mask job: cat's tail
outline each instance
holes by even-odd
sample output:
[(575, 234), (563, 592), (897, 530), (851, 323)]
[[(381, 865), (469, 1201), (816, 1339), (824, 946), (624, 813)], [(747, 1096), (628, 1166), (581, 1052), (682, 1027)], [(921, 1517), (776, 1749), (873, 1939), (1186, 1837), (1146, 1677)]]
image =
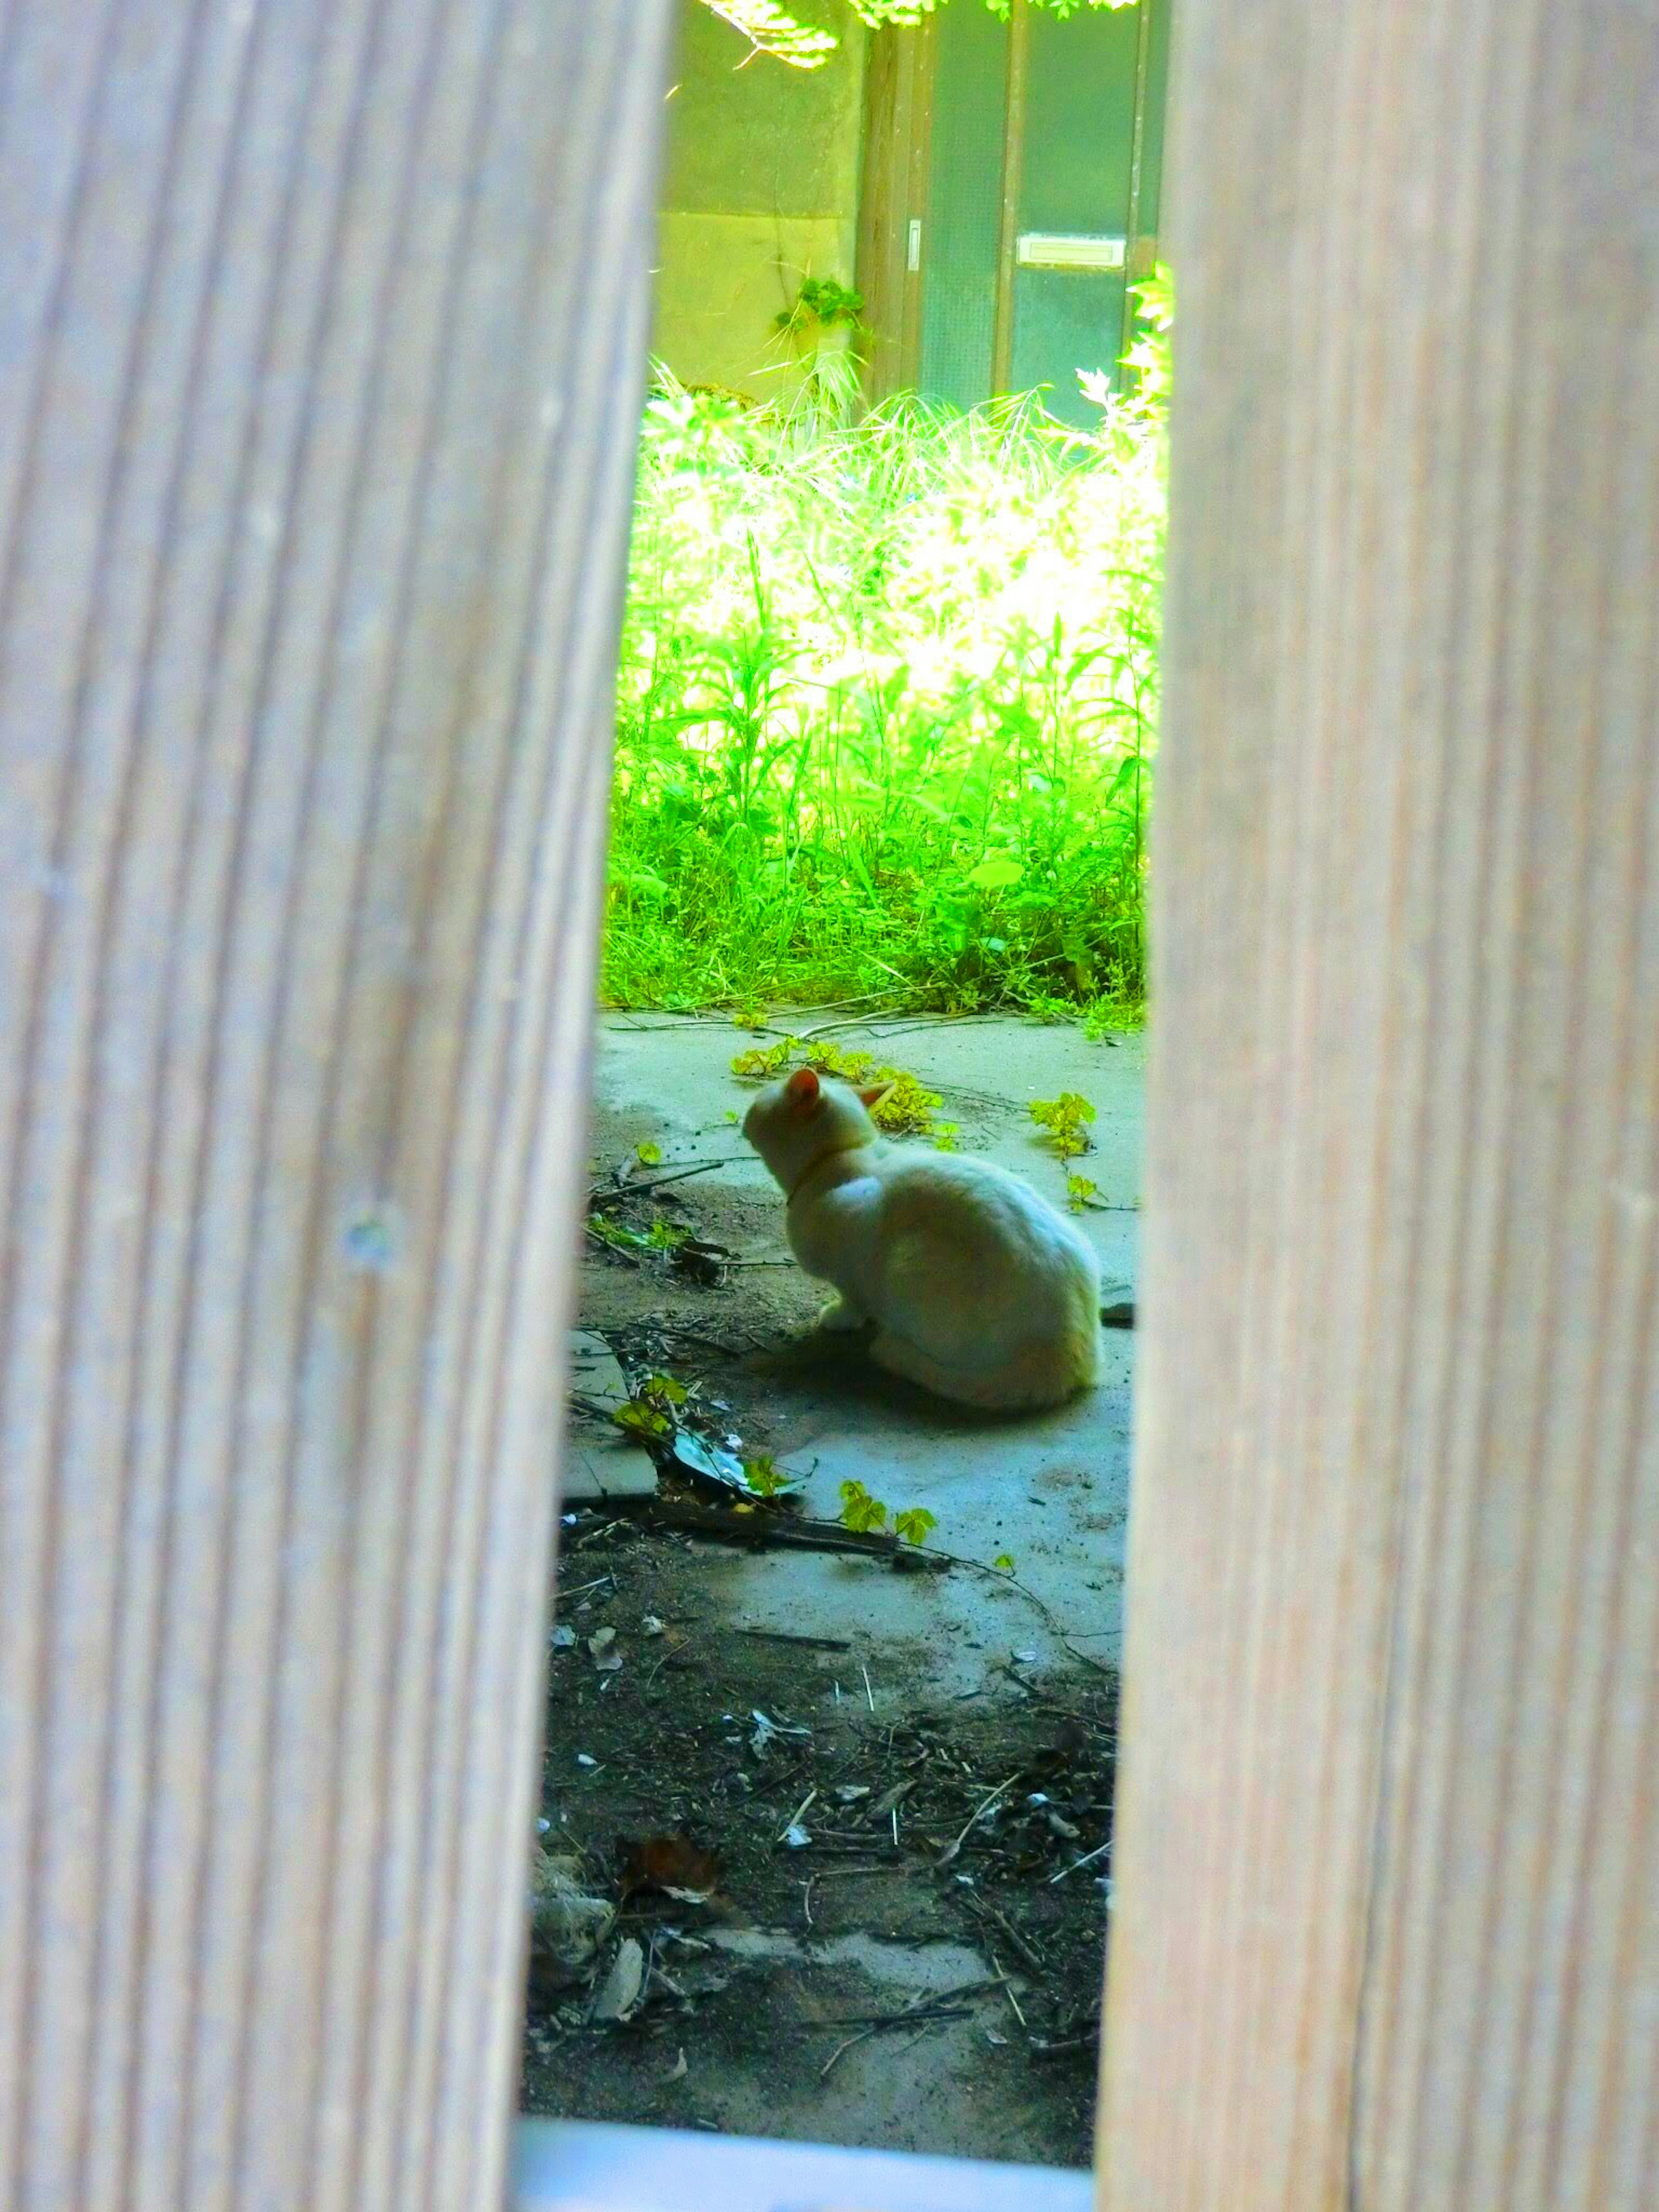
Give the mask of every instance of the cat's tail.
[(886, 1370), (917, 1383), (941, 1397), (980, 1408), (1004, 1410), (1029, 1409), (1060, 1405), (1097, 1381), (1099, 1369), (1098, 1328), (1091, 1315), (1057, 1343), (1027, 1347), (995, 1368), (970, 1370), (948, 1366), (906, 1339), (883, 1329), (870, 1345), (871, 1356)]

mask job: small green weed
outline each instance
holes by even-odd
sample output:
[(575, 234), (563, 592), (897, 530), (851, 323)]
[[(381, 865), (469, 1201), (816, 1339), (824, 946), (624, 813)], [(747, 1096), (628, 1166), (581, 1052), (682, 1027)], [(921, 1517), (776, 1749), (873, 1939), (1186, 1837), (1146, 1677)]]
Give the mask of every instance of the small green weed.
[(638, 1382), (627, 1402), (612, 1411), (613, 1423), (632, 1434), (648, 1438), (661, 1438), (672, 1435), (677, 1425), (679, 1408), (685, 1405), (689, 1395), (685, 1386), (672, 1376), (653, 1374)]
[(771, 1455), (763, 1454), (744, 1459), (743, 1465), (750, 1486), (759, 1497), (772, 1499), (799, 1486), (799, 1479), (779, 1468)]
[(939, 1095), (927, 1090), (913, 1073), (877, 1064), (874, 1054), (862, 1050), (847, 1051), (823, 1041), (806, 1042), (789, 1036), (768, 1047), (750, 1048), (734, 1056), (731, 1071), (743, 1080), (769, 1081), (798, 1063), (811, 1066), (817, 1072), (864, 1088), (878, 1083), (890, 1087), (870, 1111), (877, 1127), (890, 1134), (931, 1136), (940, 1149), (952, 1149), (958, 1127), (955, 1123), (935, 1121), (933, 1110), (942, 1103)]
[[(1087, 1125), (1096, 1121), (1097, 1110), (1093, 1103), (1080, 1094), (1066, 1091), (1053, 1101), (1031, 1101), (1029, 1109), (1032, 1120), (1048, 1134), (1062, 1161), (1066, 1163), (1092, 1148)], [(1094, 1193), (1091, 1183), (1086, 1191), (1070, 1194), (1079, 1201)], [(1071, 1176), (1069, 1182), (1081, 1184), (1087, 1179)]]
[(690, 1229), (663, 1218), (655, 1219), (646, 1231), (638, 1231), (602, 1212), (590, 1213), (587, 1222), (589, 1231), (602, 1243), (617, 1251), (672, 1254), (691, 1239)]
[[(849, 1480), (841, 1485), (842, 1511), (839, 1516), (843, 1525), (854, 1533), (877, 1533), (886, 1528), (890, 1508), (872, 1495), (861, 1481)], [(918, 1546), (924, 1542), (928, 1534), (938, 1525), (936, 1516), (924, 1508), (911, 1508), (892, 1516), (892, 1531), (902, 1541)]]

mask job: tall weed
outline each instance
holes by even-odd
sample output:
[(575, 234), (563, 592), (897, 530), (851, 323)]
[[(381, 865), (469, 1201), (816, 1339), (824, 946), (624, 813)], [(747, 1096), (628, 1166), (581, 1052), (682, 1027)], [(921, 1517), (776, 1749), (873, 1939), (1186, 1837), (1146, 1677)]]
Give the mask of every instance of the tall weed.
[(1145, 845), (1155, 730), (1164, 504), (1161, 406), (1117, 401), (1098, 386), (1099, 426), (1085, 434), (1058, 425), (1033, 398), (961, 414), (904, 400), (853, 421), (810, 398), (793, 410), (764, 410), (665, 381), (647, 407), (619, 680), (604, 988), (612, 1004), (678, 1006), (843, 1000), (889, 990), (909, 1004), (957, 1012), (1002, 1005), (1132, 1018), (1143, 997)]

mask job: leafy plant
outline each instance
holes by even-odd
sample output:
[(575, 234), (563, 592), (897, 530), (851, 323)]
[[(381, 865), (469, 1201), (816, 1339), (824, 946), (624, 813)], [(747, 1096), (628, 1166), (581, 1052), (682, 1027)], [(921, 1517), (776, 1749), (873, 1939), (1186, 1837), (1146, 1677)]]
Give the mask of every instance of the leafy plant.
[(840, 1486), (842, 1509), (839, 1517), (843, 1524), (854, 1533), (870, 1533), (881, 1530), (886, 1524), (888, 1511), (886, 1505), (874, 1498), (861, 1482), (849, 1480)]
[[(861, 1482), (853, 1480), (841, 1484), (841, 1522), (854, 1533), (882, 1532), (888, 1523), (889, 1508), (873, 1496)], [(892, 1531), (901, 1541), (920, 1546), (938, 1523), (935, 1516), (925, 1508), (910, 1508), (892, 1516)]]
[(750, 1486), (759, 1497), (770, 1499), (799, 1486), (798, 1479), (778, 1468), (772, 1455), (763, 1454), (744, 1459), (743, 1466)]
[(690, 1240), (691, 1231), (686, 1226), (660, 1218), (652, 1222), (647, 1230), (641, 1231), (602, 1212), (592, 1212), (588, 1216), (587, 1229), (602, 1243), (617, 1251), (672, 1254)]
[(672, 1376), (653, 1374), (641, 1379), (635, 1387), (628, 1401), (611, 1413), (614, 1424), (632, 1434), (652, 1438), (670, 1437), (677, 1424), (679, 1409), (685, 1405), (689, 1395), (685, 1386)]
[(1137, 303), (1138, 333), (1123, 362), (1133, 374), (1133, 404), (1146, 416), (1160, 423), (1167, 413), (1172, 380), (1171, 332), (1174, 317), (1173, 277), (1167, 265), (1158, 262), (1151, 278), (1130, 288)]
[[(702, 5), (749, 38), (754, 51), (767, 53), (791, 66), (805, 70), (823, 66), (839, 44), (833, 33), (800, 21), (777, 0), (702, 0)], [(936, 9), (942, 0), (848, 0), (853, 11), (868, 25), (915, 26)], [(1085, 7), (1117, 9), (1134, 4), (1134, 0), (1030, 0), (1031, 3), (1064, 20)], [(984, 0), (992, 13), (1006, 19), (1010, 13), (1010, 0)]]
[(1096, 429), (1065, 429), (1028, 400), (959, 414), (898, 400), (844, 424), (815, 404), (745, 410), (723, 393), (690, 393), (664, 378), (646, 413), (621, 664), (603, 988), (613, 1005), (732, 1006), (751, 1022), (766, 1004), (868, 999), (950, 1012), (1020, 1006), (1118, 1024), (1137, 1018), (1144, 986), (1145, 836), (1156, 726), (1164, 503), (1160, 433), (1139, 405), (1107, 395)]
[(774, 327), (785, 337), (801, 343), (816, 343), (823, 332), (844, 328), (854, 340), (867, 338), (871, 334), (862, 319), (865, 302), (863, 295), (830, 278), (817, 278), (808, 276), (803, 279), (794, 301), (776, 316)]
[(1066, 1181), (1068, 1206), (1071, 1211), (1080, 1212), (1097, 1196), (1098, 1186), (1090, 1178), (1074, 1174), (1068, 1174)]
[(702, 4), (749, 39), (752, 47), (796, 68), (811, 69), (821, 66), (836, 49), (838, 41), (832, 33), (801, 21), (776, 0), (702, 0)]
[(861, 1087), (879, 1084), (887, 1087), (870, 1112), (878, 1127), (890, 1133), (931, 1135), (940, 1149), (952, 1149), (957, 1124), (935, 1122), (932, 1110), (941, 1103), (939, 1094), (926, 1090), (913, 1073), (877, 1064), (874, 1054), (862, 1050), (846, 1051), (822, 1040), (807, 1043), (791, 1036), (769, 1047), (751, 1048), (736, 1055), (731, 1063), (732, 1073), (745, 1080), (771, 1080), (793, 1064), (809, 1064), (817, 1072)]
[[(1062, 1161), (1068, 1161), (1092, 1148), (1087, 1126), (1096, 1119), (1097, 1110), (1092, 1103), (1080, 1094), (1066, 1091), (1054, 1101), (1031, 1101), (1028, 1109), (1032, 1119), (1049, 1137)], [(1080, 1182), (1084, 1178), (1070, 1178)]]

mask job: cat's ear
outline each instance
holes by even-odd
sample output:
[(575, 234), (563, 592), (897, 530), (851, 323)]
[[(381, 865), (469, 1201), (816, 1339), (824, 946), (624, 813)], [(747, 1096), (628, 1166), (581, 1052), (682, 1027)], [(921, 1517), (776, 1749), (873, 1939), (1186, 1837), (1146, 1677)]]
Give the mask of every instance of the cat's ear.
[(889, 1097), (896, 1087), (895, 1079), (889, 1080), (860, 1089), (858, 1094), (862, 1103), (872, 1113)]
[(819, 1103), (821, 1086), (817, 1072), (810, 1066), (802, 1066), (791, 1074), (785, 1086), (785, 1097), (791, 1109), (799, 1115), (809, 1112)]

